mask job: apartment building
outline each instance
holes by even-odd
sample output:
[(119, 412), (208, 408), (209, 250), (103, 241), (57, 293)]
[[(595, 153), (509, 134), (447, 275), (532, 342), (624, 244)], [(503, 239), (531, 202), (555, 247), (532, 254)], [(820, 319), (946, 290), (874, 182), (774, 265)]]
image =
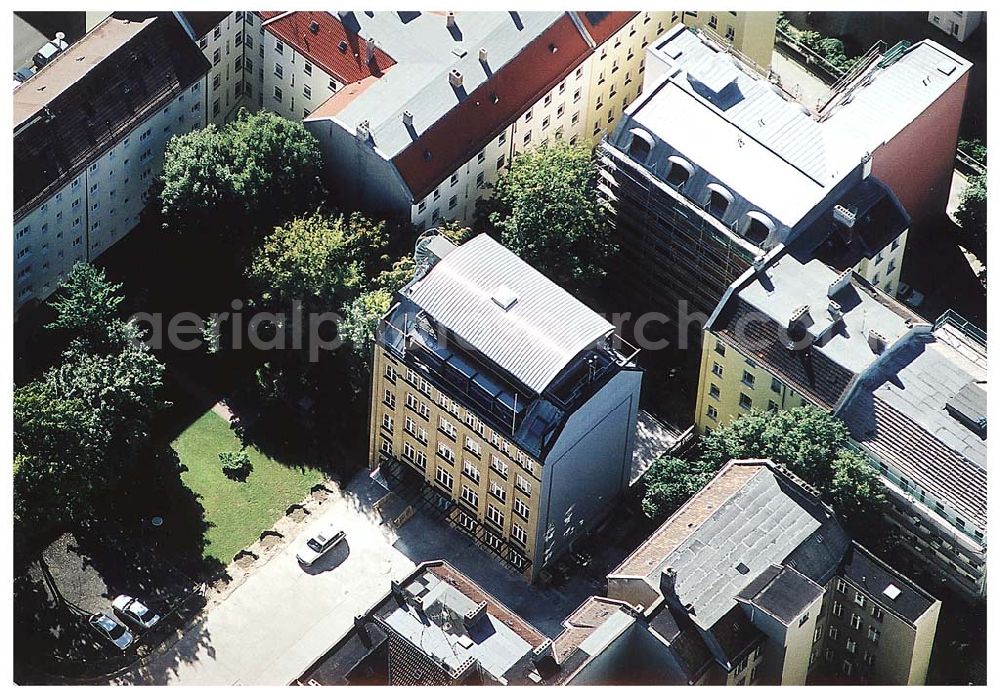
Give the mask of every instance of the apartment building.
[[(765, 460), (731, 461), (608, 576), (608, 596), (638, 608), (650, 632), (665, 640), (663, 653), (672, 658), (660, 665), (683, 668), (682, 682), (731, 685), (829, 683), (924, 684), (941, 602), (849, 539), (830, 508), (822, 503), (814, 490), (783, 468)], [(631, 646), (623, 644), (617, 653), (628, 654)], [(602, 662), (597, 669), (606, 670), (610, 662)]]
[(206, 125), (206, 75), (210, 67), (173, 17), (124, 14), (111, 16), (14, 90), (14, 312), (32, 301), (41, 301), (51, 294), (76, 262), (93, 260), (130, 232), (139, 220), (149, 186), (161, 168), (165, 144), (173, 136)]
[(417, 491), (459, 529), (469, 533), (505, 563), (532, 579), (579, 537), (603, 519), (629, 484), (642, 372), (614, 348), (613, 326), (485, 234), (456, 248), (440, 235), (418, 241), (417, 276), (401, 290), (380, 326), (373, 361), (370, 455), (371, 469), (392, 486)]
[(675, 21), (679, 20), (686, 26), (709, 32), (715, 37), (730, 46), (746, 61), (750, 63), (763, 75), (769, 75), (775, 40), (775, 29), (779, 12), (693, 11), (674, 11), (671, 18)]
[(221, 125), (235, 118), (240, 108), (253, 106), (255, 79), (248, 72), (252, 73), (254, 56), (252, 52), (255, 17), (253, 12), (236, 11), (232, 12), (173, 12), (191, 39), (197, 43), (203, 54), (212, 66), (208, 76), (209, 92), (208, 97), (209, 123)]
[(821, 257), (843, 270), (852, 269), (891, 294), (896, 291), (909, 228), (926, 224), (945, 208), (969, 63), (929, 40), (907, 48), (903, 43), (865, 66), (815, 114), (705, 38), (677, 26), (648, 49), (643, 92), (601, 147), (604, 165), (599, 188), (612, 212), (612, 222), (623, 252), (608, 271), (629, 308), (708, 317), (730, 285), (757, 261), (785, 246), (803, 259)]
[(980, 11), (932, 11), (928, 13), (928, 22), (929, 22), (959, 41), (963, 42), (974, 33), (985, 18), (985, 13)]
[(787, 254), (752, 272), (728, 294), (705, 328), (695, 421), (702, 434), (752, 410), (782, 410), (809, 404), (834, 413), (847, 424), (855, 443), (879, 474), (891, 499), (890, 524), (899, 532), (913, 558), (912, 572), (953, 588), (974, 600), (985, 596), (985, 527), (986, 521), (985, 334), (949, 312), (933, 326), (850, 271), (839, 273), (815, 259), (804, 264)]

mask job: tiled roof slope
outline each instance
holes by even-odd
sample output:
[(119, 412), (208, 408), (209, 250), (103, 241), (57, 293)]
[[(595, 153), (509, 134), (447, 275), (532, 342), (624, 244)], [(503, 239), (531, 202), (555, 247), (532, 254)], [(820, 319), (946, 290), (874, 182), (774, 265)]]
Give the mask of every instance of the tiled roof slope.
[(596, 44), (600, 45), (609, 39), (616, 33), (629, 21), (637, 16), (637, 12), (621, 11), (583, 11), (574, 13), (580, 20), (585, 29)]
[(591, 49), (568, 15), (564, 14), (529, 44), (515, 57), (472, 92), (463, 98), (417, 140), (392, 159), (416, 201), (422, 199), (439, 183), (493, 139), (528, 107), (551, 89), (585, 58)]
[[(353, 83), (371, 76), (379, 76), (395, 64), (395, 60), (388, 54), (376, 45), (372, 62), (368, 62), (366, 41), (356, 32), (349, 31), (335, 14), (324, 11), (306, 11), (290, 12), (260, 11), (259, 16), (265, 21), (264, 28), (313, 62), (325, 72), (333, 75), (344, 83)], [(341, 44), (346, 44), (346, 48), (341, 50)], [(318, 26), (313, 32), (313, 23)]]
[(784, 345), (785, 329), (740, 298), (728, 304), (716, 323), (718, 333), (748, 356), (765, 365), (784, 382), (792, 386), (812, 401), (828, 409), (832, 409), (850, 384), (855, 375), (812, 347), (795, 351), (789, 349)]
[(14, 91), (14, 204), (16, 220), (75, 176), (92, 160), (206, 74), (210, 65), (173, 17), (167, 15), (133, 19), (111, 16)]

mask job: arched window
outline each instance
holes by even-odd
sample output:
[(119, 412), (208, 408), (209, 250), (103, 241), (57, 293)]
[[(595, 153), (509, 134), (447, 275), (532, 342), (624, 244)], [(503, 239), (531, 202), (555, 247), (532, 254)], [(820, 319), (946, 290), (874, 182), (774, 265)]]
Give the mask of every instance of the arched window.
[(709, 191), (709, 198), (706, 207), (707, 211), (717, 218), (722, 219), (727, 211), (733, 200), (733, 195), (726, 189), (722, 186), (716, 183), (709, 183), (707, 187)]
[(652, 149), (654, 142), (652, 136), (642, 129), (633, 129), (630, 131), (632, 138), (629, 149), (629, 156), (638, 162), (645, 163)]
[(670, 156), (668, 159), (670, 166), (666, 181), (672, 186), (678, 188), (682, 187), (693, 173), (693, 166), (684, 159), (677, 156)]
[(761, 246), (773, 231), (775, 226), (772, 220), (764, 214), (756, 211), (750, 211), (746, 214), (747, 222), (744, 231), (744, 237), (756, 245)]

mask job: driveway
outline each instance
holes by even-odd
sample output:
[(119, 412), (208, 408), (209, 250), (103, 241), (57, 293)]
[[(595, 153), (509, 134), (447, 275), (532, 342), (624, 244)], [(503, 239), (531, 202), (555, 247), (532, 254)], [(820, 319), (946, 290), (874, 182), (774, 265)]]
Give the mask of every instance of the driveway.
[[(355, 616), (363, 613), (389, 591), (390, 580), (401, 578), (413, 570), (414, 564), (392, 546), (396, 535), (379, 524), (351, 492), (333, 494), (331, 505), (305, 527), (299, 536), (248, 577), (222, 601), (210, 609), (173, 644), (165, 647), (142, 665), (115, 679), (117, 684), (194, 685), (286, 685), (350, 629)], [(347, 541), (306, 571), (299, 566), (294, 554), (314, 530), (332, 522), (345, 531)]]

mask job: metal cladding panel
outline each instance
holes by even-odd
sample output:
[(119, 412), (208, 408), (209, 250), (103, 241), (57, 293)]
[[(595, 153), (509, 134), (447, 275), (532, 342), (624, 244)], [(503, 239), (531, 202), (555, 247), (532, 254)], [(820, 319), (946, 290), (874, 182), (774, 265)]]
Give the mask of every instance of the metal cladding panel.
[[(541, 393), (576, 355), (609, 335), (614, 329), (611, 324), (490, 237), (484, 234), (467, 242), (434, 266), (428, 274), (405, 291), (410, 300), (425, 311), (434, 319), (534, 392)], [(517, 297), (509, 310), (504, 310), (491, 296), (502, 287), (508, 287)]]

